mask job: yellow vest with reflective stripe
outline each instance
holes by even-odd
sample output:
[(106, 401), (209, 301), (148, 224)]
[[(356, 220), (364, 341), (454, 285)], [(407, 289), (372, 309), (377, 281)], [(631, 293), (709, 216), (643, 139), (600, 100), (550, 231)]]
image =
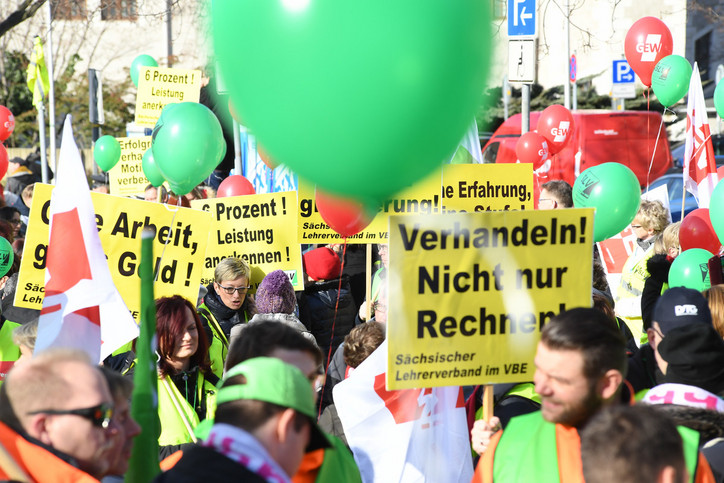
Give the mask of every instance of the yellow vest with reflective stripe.
[[(192, 406), (180, 392), (168, 375), (163, 379), (159, 379), (158, 390), (158, 408), (161, 431), (159, 438), (159, 446), (176, 445), (193, 442), (192, 436), (183, 420), (187, 421), (192, 431), (200, 423), (199, 418)], [(216, 387), (205, 379), (199, 371), (197, 375), (196, 391), (198, 399), (206, 398), (206, 418), (212, 417), (215, 409)], [(176, 404), (181, 409), (180, 413), (177, 409)]]

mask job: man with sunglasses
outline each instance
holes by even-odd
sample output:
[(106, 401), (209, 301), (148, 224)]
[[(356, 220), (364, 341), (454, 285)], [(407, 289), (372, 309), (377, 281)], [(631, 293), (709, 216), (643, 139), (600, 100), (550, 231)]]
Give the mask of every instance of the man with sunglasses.
[(88, 482), (96, 481), (109, 469), (112, 438), (119, 428), (112, 419), (114, 410), (113, 401), (107, 383), (96, 366), (92, 365), (84, 353), (66, 349), (52, 349), (42, 353), (10, 372), (0, 390), (0, 442), (14, 462), (0, 462), (0, 478), (18, 479), (21, 471), (32, 481), (53, 482), (67, 481)]

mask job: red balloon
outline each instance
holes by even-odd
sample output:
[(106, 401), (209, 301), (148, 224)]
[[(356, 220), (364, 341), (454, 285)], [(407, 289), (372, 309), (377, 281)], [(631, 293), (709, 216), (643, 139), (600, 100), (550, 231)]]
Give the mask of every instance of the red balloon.
[(316, 207), (322, 218), (336, 233), (345, 238), (352, 236), (358, 233), (368, 226), (374, 217), (374, 213), (369, 210), (361, 203), (323, 193), (317, 189), (315, 196)]
[(628, 31), (625, 40), (625, 57), (631, 67), (645, 86), (650, 87), (652, 75), (654, 68), (659, 61), (673, 52), (673, 39), (670, 30), (660, 19), (653, 17), (644, 17), (635, 22)]
[(217, 198), (255, 194), (255, 190), (253, 185), (248, 179), (241, 175), (232, 175), (223, 180), (220, 184), (217, 191)]
[(693, 248), (701, 248), (715, 254), (719, 253), (721, 244), (712, 226), (708, 208), (698, 208), (685, 216), (681, 224), (679, 232), (679, 239), (681, 252)]
[(3, 144), (0, 144), (0, 178), (4, 177), (7, 171), (8, 167), (9, 160), (7, 151)]
[(0, 106), (0, 142), (4, 142), (11, 135), (14, 130), (15, 124), (15, 119), (12, 113), (9, 109), (4, 106)]
[(546, 139), (536, 132), (529, 132), (522, 134), (517, 143), (515, 150), (518, 160), (524, 163), (532, 163), (534, 170), (538, 170), (549, 157), (548, 146)]
[(257, 151), (259, 156), (262, 161), (269, 169), (274, 170), (277, 165), (271, 158), (265, 150), (258, 144), (257, 145)]
[(574, 121), (571, 113), (568, 109), (561, 105), (551, 105), (542, 112), (537, 123), (537, 132), (545, 138), (548, 144), (549, 155), (555, 154), (562, 150), (572, 137), (574, 126)]

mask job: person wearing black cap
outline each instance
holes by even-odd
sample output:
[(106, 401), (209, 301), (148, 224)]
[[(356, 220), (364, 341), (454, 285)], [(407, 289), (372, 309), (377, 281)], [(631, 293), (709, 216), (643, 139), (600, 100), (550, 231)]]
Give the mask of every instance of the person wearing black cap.
[(179, 483), (204, 481), (209, 482), (243, 481), (248, 482), (289, 482), (299, 466), (306, 451), (328, 447), (329, 442), (317, 425), (313, 392), (308, 380), (299, 369), (276, 358), (259, 357), (247, 360), (235, 366), (227, 373), (219, 389), (217, 400), (218, 405), (213, 425), (203, 443), (184, 451), (182, 457), (171, 469), (157, 477), (154, 481)]
[(665, 375), (668, 363), (660, 354), (659, 345), (672, 330), (696, 324), (712, 327), (712, 320), (710, 311), (706, 300), (701, 293), (695, 290), (682, 287), (676, 287), (668, 290), (658, 299), (653, 309), (651, 326), (647, 330), (648, 344), (644, 344), (629, 360), (629, 371), (626, 379), (632, 386), (636, 393), (666, 382)]

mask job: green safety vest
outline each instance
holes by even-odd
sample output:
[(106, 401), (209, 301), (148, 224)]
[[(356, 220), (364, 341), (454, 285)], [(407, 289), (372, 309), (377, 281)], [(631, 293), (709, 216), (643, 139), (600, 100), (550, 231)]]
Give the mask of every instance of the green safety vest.
[(0, 385), (9, 371), (14, 365), (21, 355), (19, 347), (13, 342), (13, 331), (22, 324), (6, 320), (0, 328)]
[[(513, 418), (508, 424), (495, 450), (493, 466), (493, 481), (510, 482), (559, 482), (558, 451), (556, 439), (556, 424), (545, 421), (539, 411)], [(683, 441), (685, 460), (691, 483), (695, 481), (699, 452), (699, 435), (696, 431), (680, 426), (676, 426)], [(564, 448), (563, 451), (576, 451), (580, 455), (580, 443), (578, 448)], [(578, 480), (584, 480), (581, 474)]]
[[(196, 411), (180, 392), (168, 375), (164, 379), (159, 379), (158, 390), (158, 411), (161, 428), (161, 433), (159, 437), (159, 446), (176, 445), (193, 442), (191, 434), (200, 421)], [(199, 370), (197, 374), (197, 399), (206, 398), (206, 418), (213, 418), (213, 413), (215, 409), (216, 393), (216, 387), (207, 380)], [(184, 419), (191, 428), (191, 433), (187, 428)]]
[(229, 341), (216, 319), (205, 304), (201, 304), (197, 309), (198, 313), (206, 319), (211, 330), (212, 334), (212, 339), (209, 348), (209, 356), (211, 364), (211, 369), (214, 374), (221, 379), (223, 377), (224, 365), (228, 351)]

